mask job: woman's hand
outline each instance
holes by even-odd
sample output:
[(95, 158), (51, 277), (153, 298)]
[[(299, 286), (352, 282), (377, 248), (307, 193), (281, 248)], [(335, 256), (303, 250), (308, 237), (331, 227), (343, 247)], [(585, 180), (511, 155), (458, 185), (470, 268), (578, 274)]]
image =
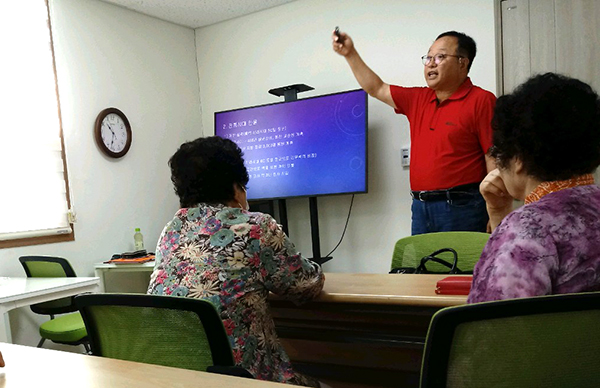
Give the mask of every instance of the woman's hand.
[(486, 202), (487, 209), (490, 219), (490, 224), (492, 233), (505, 216), (512, 212), (513, 208), (513, 199), (510, 195), (499, 173), (499, 169), (494, 169), (488, 173), (480, 185), (480, 191)]
[(0, 351), (0, 367), (4, 367), (5, 365), (5, 363), (2, 356), (2, 354)]

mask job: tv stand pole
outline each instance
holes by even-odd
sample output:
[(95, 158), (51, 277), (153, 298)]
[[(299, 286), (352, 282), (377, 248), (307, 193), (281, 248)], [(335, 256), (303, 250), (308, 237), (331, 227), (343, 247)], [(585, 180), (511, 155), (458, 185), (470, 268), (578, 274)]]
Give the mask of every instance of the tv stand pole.
[(309, 197), (310, 219), (311, 225), (312, 247), (313, 256), (311, 260), (315, 261), (319, 264), (322, 264), (332, 259), (332, 256), (321, 257), (320, 246), (320, 241), (318, 219), (318, 214), (317, 197)]
[[(268, 91), (271, 94), (279, 97), (283, 96), (285, 102), (293, 101), (297, 101), (297, 94), (301, 92), (309, 91), (314, 89), (313, 87), (303, 84), (295, 84), (282, 87), (272, 89)], [(288, 220), (287, 215), (287, 207), (285, 199), (278, 199), (279, 220), (282, 226), (283, 231), (289, 236)]]
[[(313, 256), (312, 260), (320, 264), (322, 264), (332, 259), (332, 257), (321, 257), (320, 248), (320, 242), (318, 220), (318, 214), (317, 197), (309, 197), (312, 244)], [(298, 93), (313, 90), (315, 89), (305, 84), (295, 84), (269, 90), (269, 93), (279, 97), (283, 96), (285, 102), (296, 101)], [(286, 199), (278, 199), (279, 214), (280, 222), (285, 233), (289, 236), (288, 226)]]

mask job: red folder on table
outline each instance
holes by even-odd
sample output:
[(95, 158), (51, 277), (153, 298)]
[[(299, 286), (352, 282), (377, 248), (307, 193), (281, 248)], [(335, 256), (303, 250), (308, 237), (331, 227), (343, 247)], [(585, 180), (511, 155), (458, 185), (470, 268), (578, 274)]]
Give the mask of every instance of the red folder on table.
[(437, 282), (435, 290), (436, 294), (461, 295), (468, 295), (470, 291), (472, 282), (472, 276), (467, 276), (463, 275), (461, 276), (449, 276)]
[(147, 256), (136, 258), (122, 258), (112, 259), (108, 261), (104, 263), (111, 264), (142, 264), (147, 262), (154, 261), (155, 257), (154, 255), (147, 255)]
[(140, 250), (133, 252), (127, 252), (120, 254), (116, 254), (112, 256), (111, 260), (104, 262), (110, 264), (140, 264), (155, 260), (155, 253), (149, 253), (144, 250)]

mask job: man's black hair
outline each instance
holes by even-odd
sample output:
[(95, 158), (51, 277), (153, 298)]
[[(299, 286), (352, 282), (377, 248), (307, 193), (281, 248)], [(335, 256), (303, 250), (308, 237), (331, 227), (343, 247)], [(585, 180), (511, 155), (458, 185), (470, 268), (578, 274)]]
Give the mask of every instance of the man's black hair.
[(469, 72), (475, 57), (477, 49), (475, 41), (469, 36), (463, 33), (455, 31), (448, 31), (439, 35), (436, 39), (437, 40), (443, 37), (453, 37), (457, 38), (458, 44), (458, 54), (465, 57), (469, 59), (469, 63), (467, 68)]

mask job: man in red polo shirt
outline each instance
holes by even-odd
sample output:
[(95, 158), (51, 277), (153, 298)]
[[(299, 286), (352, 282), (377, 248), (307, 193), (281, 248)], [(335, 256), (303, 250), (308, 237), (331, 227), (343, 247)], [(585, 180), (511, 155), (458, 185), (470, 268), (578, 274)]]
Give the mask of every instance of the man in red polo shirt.
[(359, 84), (368, 94), (393, 107), (397, 113), (407, 115), (411, 130), (411, 164), (410, 178), (412, 202), (412, 234), (447, 231), (486, 231), (488, 219), (485, 202), (479, 192), (479, 185), (488, 172), (495, 168), (495, 163), (487, 155), (492, 143), (491, 122), (496, 99), (493, 94), (472, 84), (468, 74), (476, 53), (476, 45), (473, 39), (462, 33), (450, 31), (438, 36), (426, 55), (422, 57), (427, 87), (403, 87), (387, 84), (363, 62), (355, 48), (352, 39), (345, 33), (333, 34), (333, 50), (345, 57)]

